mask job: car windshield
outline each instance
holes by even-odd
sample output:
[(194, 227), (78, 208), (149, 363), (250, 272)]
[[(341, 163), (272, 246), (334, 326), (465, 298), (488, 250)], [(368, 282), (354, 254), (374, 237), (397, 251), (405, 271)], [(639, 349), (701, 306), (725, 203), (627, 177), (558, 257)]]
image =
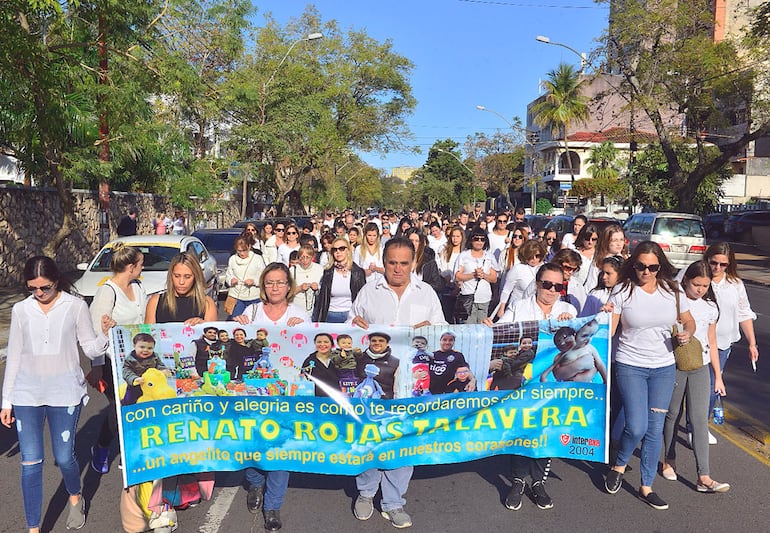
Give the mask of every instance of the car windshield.
[[(179, 248), (175, 247), (161, 246), (152, 246), (132, 245), (140, 250), (144, 256), (143, 271), (167, 271), (174, 256), (179, 253)], [(113, 251), (110, 247), (102, 250), (96, 259), (91, 270), (94, 272), (110, 272), (110, 263)]]
[(224, 252), (231, 253), (234, 249), (234, 241), (241, 233), (210, 233), (208, 234), (197, 234), (193, 235), (201, 239), (208, 250), (213, 253), (216, 252)]
[(656, 219), (653, 231), (653, 234), (671, 237), (697, 237), (702, 238), (705, 233), (701, 222), (697, 219), (681, 218), (667, 218), (661, 217)]

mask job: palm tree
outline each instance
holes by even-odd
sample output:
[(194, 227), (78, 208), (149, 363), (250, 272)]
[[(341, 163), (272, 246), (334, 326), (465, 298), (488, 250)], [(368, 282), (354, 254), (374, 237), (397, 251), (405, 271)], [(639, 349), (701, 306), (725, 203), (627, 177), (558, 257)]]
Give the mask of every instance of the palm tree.
[(556, 139), (563, 138), (566, 159), (569, 163), (571, 179), (574, 183), (574, 170), (569, 152), (568, 137), (570, 126), (576, 122), (585, 122), (590, 116), (588, 105), (588, 98), (582, 94), (582, 83), (580, 72), (570, 65), (565, 63), (560, 63), (558, 67), (548, 73), (548, 78), (544, 83), (546, 90), (545, 98), (533, 106), (534, 122), (542, 128), (550, 128), (551, 136)]
[(601, 179), (605, 178), (610, 179), (616, 179), (620, 173), (616, 162), (619, 151), (611, 141), (605, 141), (591, 149), (591, 153), (587, 161), (590, 165), (587, 170), (595, 178)]

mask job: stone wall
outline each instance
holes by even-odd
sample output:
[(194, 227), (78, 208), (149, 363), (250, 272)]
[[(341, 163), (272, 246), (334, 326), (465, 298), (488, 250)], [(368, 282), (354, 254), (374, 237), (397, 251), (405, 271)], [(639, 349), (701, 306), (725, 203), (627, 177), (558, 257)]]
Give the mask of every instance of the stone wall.
[[(60, 225), (63, 217), (60, 200), (54, 188), (10, 187), (0, 186), (0, 287), (11, 287), (21, 282), (23, 266), (28, 257), (42, 253), (42, 249)], [(63, 272), (75, 271), (77, 263), (90, 261), (99, 249), (99, 212), (96, 191), (74, 190), (75, 229), (57, 250), (55, 259)], [(153, 234), (152, 221), (158, 211), (174, 214), (174, 209), (167, 197), (157, 195), (111, 192), (109, 220), (111, 238), (117, 237), (115, 229), (121, 218), (126, 215), (130, 207), (136, 207), (139, 213), (138, 234)], [(239, 206), (236, 201), (222, 202), (219, 211), (213, 213), (194, 210), (185, 211), (189, 228), (195, 228), (201, 220), (207, 221), (207, 227), (231, 227), (239, 218)]]

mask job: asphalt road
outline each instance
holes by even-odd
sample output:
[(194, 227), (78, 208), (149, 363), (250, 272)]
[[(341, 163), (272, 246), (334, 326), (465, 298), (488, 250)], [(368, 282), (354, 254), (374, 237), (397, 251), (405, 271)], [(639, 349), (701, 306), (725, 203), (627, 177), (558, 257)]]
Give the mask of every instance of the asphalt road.
[[(718, 430), (719, 444), (710, 447), (712, 476), (733, 486), (727, 494), (703, 495), (694, 491), (697, 478), (692, 453), (682, 445), (678, 459), (679, 481), (669, 482), (658, 476), (654, 489), (672, 506), (668, 511), (654, 511), (635, 497), (639, 481), (638, 458), (634, 458), (623, 489), (615, 496), (604, 493), (602, 480), (607, 466), (595, 463), (555, 460), (547, 487), (556, 504), (552, 510), (539, 510), (527, 499), (521, 511), (511, 512), (502, 505), (510, 484), (506, 455), (468, 463), (417, 468), (407, 496), (407, 508), (414, 520), (413, 532), (507, 531), (514, 528), (532, 531), (674, 531), (721, 532), (727, 529), (744, 532), (765, 532), (770, 530), (770, 505), (768, 501), (770, 474), (767, 445), (755, 444), (759, 457), (738, 438), (743, 432), (729, 423)], [(376, 513), (368, 522), (358, 522), (350, 512), (356, 493), (352, 477), (293, 474), (282, 512), (285, 532), (386, 532), (394, 529)], [(725, 376), (728, 393), (726, 412), (740, 411), (770, 428), (770, 306), (770, 288), (749, 286), (749, 296), (758, 315), (757, 326), (760, 360), (756, 374), (751, 370), (744, 341), (735, 346)], [(89, 448), (96, 438), (102, 413), (107, 404), (104, 398), (95, 394), (83, 411), (76, 439), (89, 511), (85, 532), (121, 532), (118, 502), (123, 481), (114, 458), (110, 472), (102, 476), (88, 468)], [(179, 533), (263, 532), (261, 516), (249, 514), (245, 506), (245, 494), (240, 473), (221, 473), (218, 478), (213, 500), (179, 514)], [(0, 427), (0, 484), (3, 496), (0, 533), (24, 531), (23, 510), (19, 486), (19, 457), (15, 431)], [(54, 468), (49, 446), (45, 468), (44, 531), (64, 532), (66, 496), (58, 470)]]

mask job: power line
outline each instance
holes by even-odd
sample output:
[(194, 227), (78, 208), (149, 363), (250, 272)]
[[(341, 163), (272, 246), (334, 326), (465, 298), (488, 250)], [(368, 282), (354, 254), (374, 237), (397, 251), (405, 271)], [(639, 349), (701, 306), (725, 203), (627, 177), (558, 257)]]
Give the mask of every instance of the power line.
[(490, 0), (458, 0), (459, 2), (495, 5), (509, 7), (532, 8), (559, 9), (608, 9), (602, 6), (592, 5), (588, 6), (568, 5), (537, 4), (527, 3), (522, 3), (506, 2)]

